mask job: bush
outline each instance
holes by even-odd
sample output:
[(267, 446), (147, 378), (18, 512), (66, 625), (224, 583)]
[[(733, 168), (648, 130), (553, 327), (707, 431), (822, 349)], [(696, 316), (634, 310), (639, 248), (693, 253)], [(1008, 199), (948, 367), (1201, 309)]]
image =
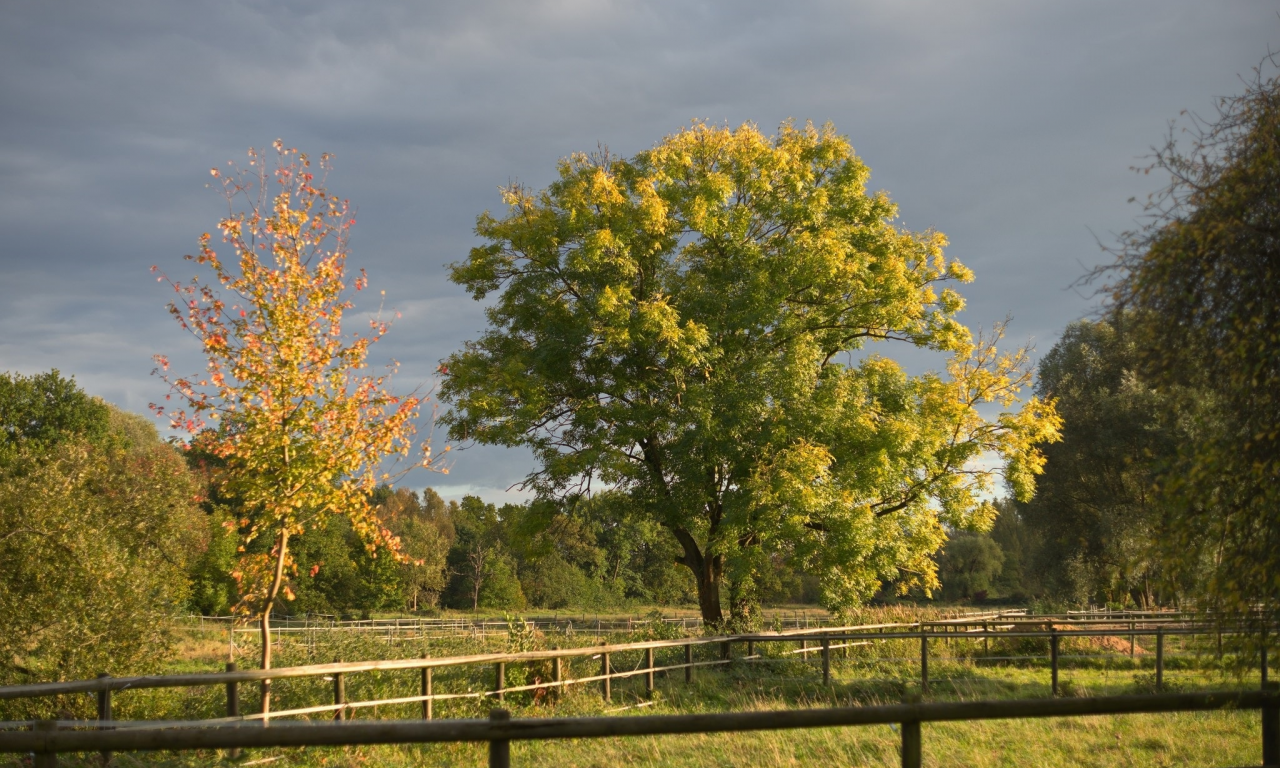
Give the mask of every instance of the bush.
[(108, 439), (95, 442), (73, 436), (55, 445), (20, 444), (0, 471), (0, 602), (0, 684), (83, 678), (105, 671), (116, 675), (146, 669), (163, 651), (169, 640), (167, 619), (188, 601), (187, 567), (209, 543), (208, 519), (196, 506), (198, 487), (179, 452), (159, 440), (154, 429), (138, 430), (138, 417), (112, 415)]

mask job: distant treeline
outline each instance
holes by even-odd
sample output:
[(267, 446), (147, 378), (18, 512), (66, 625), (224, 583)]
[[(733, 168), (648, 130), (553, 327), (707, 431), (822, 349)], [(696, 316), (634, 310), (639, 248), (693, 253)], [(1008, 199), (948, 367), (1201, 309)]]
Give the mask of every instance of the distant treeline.
[[(288, 612), (359, 616), (374, 611), (427, 611), (438, 608), (502, 610), (623, 608), (629, 605), (696, 605), (696, 591), (688, 569), (676, 563), (679, 551), (671, 536), (645, 517), (632, 514), (625, 496), (606, 492), (571, 503), (490, 504), (475, 496), (446, 502), (430, 487), (421, 492), (383, 487), (374, 496), (384, 523), (399, 537), (410, 561), (398, 563), (380, 553), (369, 553), (344, 517), (335, 517), (294, 540), (298, 569), (290, 585), (293, 598), (287, 605)], [(215, 543), (192, 571), (194, 609), (211, 614), (227, 612), (236, 597), (234, 580), (225, 575), (232, 570), (236, 537), (228, 526), (222, 543)], [(816, 579), (778, 565), (764, 595), (770, 603), (816, 602)], [(223, 514), (213, 502), (209, 514)]]
[(1037, 480), (1037, 495), (1027, 503), (999, 502), (1000, 513), (989, 533), (953, 531), (938, 561), (944, 598), (953, 600), (1001, 598), (1014, 601), (1044, 599), (1063, 604), (1095, 603), (1118, 606), (1168, 604), (1194, 592), (1195, 583), (1209, 580), (1212, 562), (1174, 578), (1155, 544), (1163, 538), (1162, 521), (1175, 507), (1159, 488), (1161, 475), (1175, 465), (1180, 449), (1199, 440), (1206, 421), (1212, 418), (1212, 398), (1203, 390), (1184, 388), (1162, 391), (1141, 375), (1140, 352), (1128, 315), (1119, 312), (1108, 321), (1081, 321), (1071, 324), (1038, 366), (1037, 395), (1055, 400), (1064, 423), (1061, 442), (1045, 446), (1046, 472)]

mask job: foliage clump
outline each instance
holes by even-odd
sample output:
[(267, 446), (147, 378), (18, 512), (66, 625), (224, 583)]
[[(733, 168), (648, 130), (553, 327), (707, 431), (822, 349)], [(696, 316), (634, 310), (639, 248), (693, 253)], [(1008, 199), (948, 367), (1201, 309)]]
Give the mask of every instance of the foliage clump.
[(209, 522), (198, 506), (201, 485), (178, 450), (163, 441), (146, 418), (121, 411), (82, 392), (74, 382), (55, 371), (34, 376), (0, 375), (0, 538), (0, 685), (85, 678), (103, 671), (118, 675), (147, 669), (169, 647), (172, 616), (183, 608), (189, 596), (187, 570), (209, 543)]

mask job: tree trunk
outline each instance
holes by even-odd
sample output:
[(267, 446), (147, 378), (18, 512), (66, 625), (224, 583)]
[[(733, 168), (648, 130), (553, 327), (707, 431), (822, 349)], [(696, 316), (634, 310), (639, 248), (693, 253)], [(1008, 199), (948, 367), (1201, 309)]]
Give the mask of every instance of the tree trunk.
[(705, 625), (720, 627), (723, 623), (723, 615), (720, 602), (720, 591), (723, 574), (723, 557), (719, 555), (705, 557), (694, 538), (687, 530), (673, 526), (668, 526), (684, 551), (684, 557), (676, 561), (690, 568), (694, 575), (698, 593), (700, 612)]
[[(263, 608), (261, 620), (262, 661), (261, 666), (262, 670), (270, 669), (272, 660), (272, 649), (269, 618), (272, 608), (282, 586), (287, 547), (288, 531), (282, 528), (279, 535), (276, 566), (272, 584)], [(261, 687), (261, 710), (263, 714), (270, 713), (270, 703), (271, 679), (263, 679)]]
[(473, 570), (473, 611), (478, 610), (478, 603), (482, 585), (482, 573), (485, 556), (483, 550), (478, 547), (469, 556)]
[(718, 566), (717, 558), (706, 558), (702, 568), (695, 571), (698, 593), (700, 612), (705, 625), (710, 626), (719, 626), (723, 624), (723, 614), (721, 608), (720, 595), (722, 575)]

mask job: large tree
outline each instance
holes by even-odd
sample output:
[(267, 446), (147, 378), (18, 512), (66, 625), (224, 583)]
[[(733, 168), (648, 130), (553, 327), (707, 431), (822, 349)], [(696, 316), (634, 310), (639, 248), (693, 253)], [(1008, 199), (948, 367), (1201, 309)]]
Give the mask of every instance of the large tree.
[[(251, 170), (210, 171), (221, 182), (229, 211), (218, 227), (232, 258), (220, 258), (204, 233), (197, 253), (186, 258), (212, 272), (214, 284), (169, 282), (178, 296), (169, 311), (198, 341), (207, 361), (204, 375), (170, 376), (166, 358), (157, 356), (160, 369), (180, 407), (153, 406), (175, 427), (194, 431), (200, 448), (221, 460), (219, 492), (234, 500), (244, 551), (235, 574), (241, 586), (241, 610), (260, 619), (263, 669), (271, 666), (270, 614), (278, 599), (291, 593), (287, 580), (294, 566), (289, 540), (333, 516), (344, 516), (371, 551), (399, 556), (399, 541), (382, 523), (370, 501), (387, 457), (409, 455), (421, 397), (390, 392), (387, 373), (371, 373), (367, 361), (369, 347), (388, 331), (388, 322), (375, 317), (366, 336), (344, 334), (343, 319), (353, 307), (346, 290), (350, 281), (360, 291), (367, 281), (363, 271), (352, 279), (347, 270), (348, 234), (355, 222), (347, 201), (325, 191), (308, 157), (277, 142), (274, 168), (265, 154), (250, 149)], [(270, 710), (270, 681), (263, 681), (263, 712)], [(260, 537), (272, 541), (264, 553), (251, 546)], [(319, 164), (322, 176), (329, 166), (326, 154)]]
[[(1056, 416), (1041, 400), (988, 421), (976, 406), (991, 400), (1009, 408), (1029, 376), (1024, 353), (997, 354), (993, 337), (976, 341), (955, 317), (964, 300), (945, 283), (969, 281), (970, 271), (943, 255), (944, 235), (904, 229), (887, 194), (865, 192), (869, 171), (832, 127), (783, 125), (773, 138), (748, 125), (735, 130), (697, 123), (633, 158), (576, 155), (560, 163), (558, 180), (540, 193), (513, 186), (505, 190), (506, 216), (481, 215), (476, 230), (486, 242), (452, 268), (452, 278), (479, 300), (495, 293), (486, 334), (446, 360), (442, 397), (454, 407), (446, 418), (453, 439), (531, 448), (540, 466), (525, 483), (544, 497), (586, 492), (594, 482), (620, 488), (672, 534), (696, 580), (702, 614), (710, 622), (722, 622), (721, 589), (728, 586), (735, 617), (749, 622), (759, 575), (775, 553), (821, 576), (824, 599), (834, 608), (872, 596), (883, 579), (930, 589), (937, 585), (932, 555), (945, 539), (942, 520), (958, 527), (987, 525), (994, 511), (982, 498), (992, 479), (974, 460), (991, 451), (1019, 495), (1029, 495), (1041, 459), (1033, 444), (1055, 435)], [(948, 354), (947, 375), (908, 376), (897, 363), (862, 350), (867, 341), (900, 342)]]
[(1162, 506), (1154, 489), (1156, 473), (1175, 453), (1178, 442), (1189, 437), (1179, 416), (1184, 412), (1181, 400), (1151, 388), (1138, 369), (1138, 354), (1127, 315), (1117, 315), (1115, 322), (1083, 320), (1072, 324), (1040, 362), (1037, 391), (1043, 398), (1053, 398), (1064, 423), (1061, 442), (1045, 448), (1046, 466), (1035, 498), (1017, 507), (1020, 518), (1034, 534), (1037, 577), (1055, 596), (1078, 600), (1149, 603), (1161, 593), (1158, 564), (1151, 547)]
[(1121, 278), (1112, 286), (1115, 309), (1133, 314), (1143, 376), (1169, 394), (1187, 388), (1203, 393), (1205, 403), (1194, 424), (1201, 438), (1180, 445), (1179, 460), (1161, 478), (1168, 507), (1162, 523), (1163, 562), (1175, 578), (1200, 584), (1200, 605), (1231, 613), (1249, 612), (1259, 604), (1280, 605), (1280, 402), (1280, 260), (1280, 80), (1273, 57), (1263, 64), (1242, 95), (1220, 100), (1217, 115), (1207, 121), (1192, 118), (1157, 151), (1149, 171), (1167, 175), (1168, 183), (1149, 201), (1147, 224), (1124, 239), (1117, 255)]

